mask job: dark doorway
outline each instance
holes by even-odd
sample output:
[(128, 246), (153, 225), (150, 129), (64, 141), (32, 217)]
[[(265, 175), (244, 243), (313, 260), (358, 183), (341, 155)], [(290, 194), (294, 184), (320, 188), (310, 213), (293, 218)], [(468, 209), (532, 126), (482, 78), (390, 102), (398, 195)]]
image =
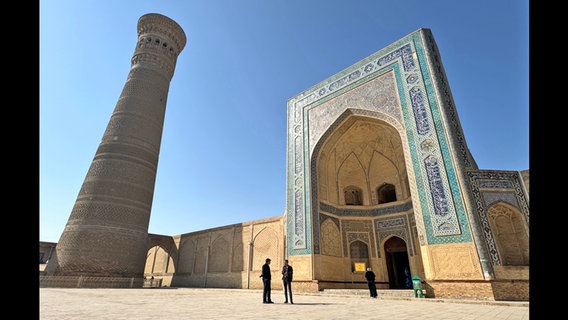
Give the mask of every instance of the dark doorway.
[(385, 242), (384, 249), (385, 247), (387, 265), (389, 278), (389, 289), (407, 289), (407, 284), (408, 282), (406, 278), (409, 276), (409, 273), (405, 274), (405, 270), (410, 268), (409, 265), (408, 254), (406, 244), (401, 238), (394, 236)]

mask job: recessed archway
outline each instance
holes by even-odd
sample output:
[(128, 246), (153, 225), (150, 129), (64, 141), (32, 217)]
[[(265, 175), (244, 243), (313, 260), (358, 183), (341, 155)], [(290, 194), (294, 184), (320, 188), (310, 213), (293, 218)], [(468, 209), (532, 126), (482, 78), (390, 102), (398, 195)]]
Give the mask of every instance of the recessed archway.
[(384, 243), (384, 250), (386, 254), (386, 258), (389, 280), (389, 289), (408, 289), (410, 273), (404, 271), (410, 268), (409, 263), (407, 248), (405, 241), (397, 236), (393, 236)]

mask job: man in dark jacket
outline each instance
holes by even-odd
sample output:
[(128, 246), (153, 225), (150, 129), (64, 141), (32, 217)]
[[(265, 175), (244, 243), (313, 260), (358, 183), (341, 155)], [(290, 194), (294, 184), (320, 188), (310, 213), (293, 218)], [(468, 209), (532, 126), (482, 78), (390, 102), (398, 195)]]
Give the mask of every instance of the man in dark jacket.
[(265, 263), (262, 267), (262, 273), (260, 277), (262, 278), (263, 282), (263, 303), (274, 303), (271, 299), (271, 275), (270, 264), (271, 260), (270, 258), (266, 258)]
[(375, 281), (375, 275), (369, 266), (365, 274), (365, 277), (367, 281), (368, 287), (370, 291), (370, 296), (373, 298), (377, 298), (378, 295), (377, 292)]
[(285, 302), (283, 303), (288, 303), (288, 293), (289, 291), (290, 303), (293, 304), (292, 293), (291, 284), (293, 277), (293, 269), (291, 265), (289, 265), (289, 263), (287, 259), (284, 261), (284, 265), (282, 269), (282, 277), (285, 296)]

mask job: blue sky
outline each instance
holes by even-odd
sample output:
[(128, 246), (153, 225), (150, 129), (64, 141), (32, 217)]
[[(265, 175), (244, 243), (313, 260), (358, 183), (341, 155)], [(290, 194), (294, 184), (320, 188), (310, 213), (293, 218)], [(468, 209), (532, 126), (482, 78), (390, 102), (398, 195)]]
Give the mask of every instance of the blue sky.
[(287, 100), (420, 28), (431, 29), (438, 46), (468, 146), (480, 169), (529, 170), (529, 0), (428, 1), (328, 0), (324, 1), (272, 0), (202, 0), (198, 1), (160, 0), (113, 1), (105, 0), (40, 0), (40, 237), (40, 241), (57, 242), (66, 224), (83, 181), (126, 80), (137, 39), (137, 20), (146, 13), (159, 13), (174, 19), (185, 31), (188, 42), (179, 57), (169, 92), (149, 232), (167, 235), (176, 235), (226, 225), (282, 215), (286, 205), (286, 124)]

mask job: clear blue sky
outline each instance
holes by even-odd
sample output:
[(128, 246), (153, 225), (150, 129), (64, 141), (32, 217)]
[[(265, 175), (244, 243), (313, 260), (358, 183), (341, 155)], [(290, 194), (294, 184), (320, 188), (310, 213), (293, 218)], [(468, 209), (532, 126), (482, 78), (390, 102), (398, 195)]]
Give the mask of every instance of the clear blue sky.
[(66, 224), (86, 174), (126, 80), (137, 39), (137, 20), (146, 13), (159, 13), (172, 18), (184, 29), (188, 42), (178, 59), (168, 98), (149, 232), (167, 235), (176, 235), (226, 225), (282, 215), (286, 205), (286, 116), (288, 99), (420, 28), (430, 28), (438, 45), (468, 146), (480, 169), (529, 170), (529, 0), (426, 1), (328, 0), (324, 1), (272, 0), (152, 0), (121, 1), (97, 0), (40, 0), (40, 241), (57, 242)]

